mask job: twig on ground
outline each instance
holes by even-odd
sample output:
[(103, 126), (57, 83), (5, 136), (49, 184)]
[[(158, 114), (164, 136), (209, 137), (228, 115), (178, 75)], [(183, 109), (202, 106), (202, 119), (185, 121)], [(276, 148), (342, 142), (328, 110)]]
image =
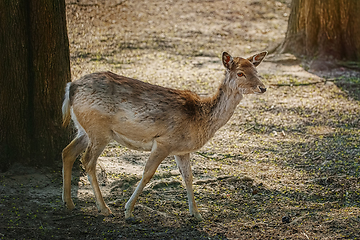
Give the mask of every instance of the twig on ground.
[(59, 221), (66, 220), (76, 217), (80, 216), (87, 217), (92, 217), (96, 218), (97, 217), (92, 215), (86, 214), (85, 214), (79, 213), (81, 214), (77, 214), (61, 218), (53, 219), (53, 221)]
[(301, 233), (307, 238), (305, 239), (310, 239), (308, 236), (305, 232)]
[(213, 158), (208, 156), (200, 152), (197, 152), (195, 153), (205, 158), (210, 159), (215, 159)]
[(29, 230), (38, 230), (38, 228), (31, 228), (21, 227), (7, 226), (8, 227), (4, 226), (0, 226), (1, 229), (14, 229)]
[(218, 161), (224, 160), (226, 159), (235, 157), (235, 155), (225, 155), (224, 157), (220, 158), (214, 157), (210, 157), (200, 152), (194, 152), (197, 154), (205, 158)]
[(252, 127), (247, 128), (239, 133), (240, 134), (242, 134), (254, 128), (254, 126), (250, 126)]
[(272, 86), (276, 86), (280, 87), (285, 86), (306, 86), (313, 85), (321, 83), (325, 84), (327, 82), (333, 82), (339, 80), (337, 79), (326, 79), (322, 81), (313, 82), (301, 83), (283, 83), (273, 84), (271, 83), (268, 85)]

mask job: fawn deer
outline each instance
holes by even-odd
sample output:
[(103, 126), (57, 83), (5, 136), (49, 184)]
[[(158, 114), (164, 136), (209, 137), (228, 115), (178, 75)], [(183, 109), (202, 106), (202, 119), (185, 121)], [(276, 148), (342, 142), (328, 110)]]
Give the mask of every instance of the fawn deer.
[(200, 149), (215, 133), (221, 127), (230, 119), (244, 94), (262, 93), (266, 91), (265, 85), (259, 80), (256, 69), (268, 52), (262, 52), (247, 58), (233, 57), (224, 51), (222, 61), (225, 68), (225, 77), (214, 96), (210, 97), (201, 97), (189, 90), (177, 90), (159, 86), (107, 72), (93, 73), (67, 84), (62, 110), (63, 114), (63, 123), (66, 127), (72, 119), (78, 131), (77, 136), (62, 152), (63, 166), (63, 200), (67, 208), (72, 210), (75, 206), (71, 198), (71, 173), (73, 164), (77, 156), (86, 151), (81, 160), (84, 166), (95, 195), (97, 207), (100, 213), (106, 216), (113, 214), (104, 201), (97, 180), (95, 171), (97, 159), (110, 140), (116, 140), (119, 144), (135, 150), (142, 150), (151, 152), (144, 169), (142, 177), (131, 197), (125, 205), (125, 220), (133, 220), (132, 213), (136, 201), (145, 186), (150, 180), (161, 162), (169, 155), (173, 154), (186, 186), (190, 214), (198, 220), (202, 220), (194, 198), (192, 183), (193, 178), (190, 163), (190, 153)]

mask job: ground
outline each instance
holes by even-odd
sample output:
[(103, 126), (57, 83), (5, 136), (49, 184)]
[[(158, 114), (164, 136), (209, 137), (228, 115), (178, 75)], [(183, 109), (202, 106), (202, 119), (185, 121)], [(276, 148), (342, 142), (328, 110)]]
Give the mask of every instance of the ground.
[[(344, 68), (327, 69), (325, 73), (311, 67), (311, 61), (304, 62), (288, 54), (271, 54), (258, 68), (262, 80), (269, 88), (264, 95), (246, 95), (230, 120), (202, 149), (192, 155), (195, 196), (204, 220), (198, 223), (189, 215), (185, 189), (173, 157), (166, 158), (136, 204), (134, 213), (139, 222), (131, 224), (124, 221), (124, 206), (140, 178), (149, 153), (133, 151), (111, 142), (99, 159), (98, 172), (104, 197), (115, 215), (114, 218), (98, 215), (92, 191), (82, 167), (78, 165), (73, 168), (72, 195), (77, 208), (71, 213), (64, 208), (61, 198), (62, 185), (61, 170), (38, 169), (15, 165), (9, 171), (0, 174), (0, 239), (7, 239), (360, 239), (360, 119), (360, 79), (358, 72)], [(66, 6), (71, 57), (72, 80), (90, 72), (106, 70), (159, 85), (181, 89), (189, 89), (202, 95), (213, 94), (223, 77), (224, 71), (220, 58), (222, 52), (226, 51), (235, 56), (249, 56), (254, 53), (275, 48), (285, 36), (290, 0), (189, 0), (185, 1), (161, 0), (132, 1), (68, 0)]]

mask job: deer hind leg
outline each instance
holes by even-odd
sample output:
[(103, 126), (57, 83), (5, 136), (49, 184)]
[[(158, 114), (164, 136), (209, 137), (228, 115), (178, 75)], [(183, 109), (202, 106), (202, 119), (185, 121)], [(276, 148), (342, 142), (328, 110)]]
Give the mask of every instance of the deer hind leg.
[(190, 162), (190, 154), (188, 153), (189, 154), (175, 156), (175, 159), (184, 180), (186, 187), (188, 200), (189, 202), (189, 210), (191, 215), (195, 217), (198, 221), (202, 221), (203, 219), (200, 214), (195, 201), (192, 185), (193, 177)]
[(134, 192), (128, 201), (125, 206), (125, 219), (127, 220), (131, 220), (133, 216), (132, 217), (132, 212), (134, 208), (135, 203), (142, 191), (145, 186), (150, 180), (154, 174), (158, 167), (161, 162), (168, 156), (169, 152), (165, 147), (161, 147), (157, 142), (154, 142), (150, 156), (146, 163), (143, 173), (142, 179), (140, 181)]
[(68, 209), (71, 210), (75, 208), (75, 206), (71, 198), (71, 180), (73, 163), (75, 162), (77, 156), (85, 150), (88, 144), (88, 140), (87, 136), (85, 134), (81, 135), (78, 135), (67, 147), (66, 146), (62, 152), (63, 168), (62, 170), (63, 174), (63, 190), (62, 197), (63, 201)]
[(87, 173), (88, 178), (93, 190), (95, 197), (96, 203), (99, 213), (106, 216), (112, 215), (112, 213), (108, 206), (106, 204), (102, 196), (96, 175), (96, 166), (97, 160), (100, 155), (104, 149), (108, 142), (108, 141), (104, 140), (94, 139), (90, 139), (90, 142), (82, 159), (83, 160), (81, 160), (84, 166)]

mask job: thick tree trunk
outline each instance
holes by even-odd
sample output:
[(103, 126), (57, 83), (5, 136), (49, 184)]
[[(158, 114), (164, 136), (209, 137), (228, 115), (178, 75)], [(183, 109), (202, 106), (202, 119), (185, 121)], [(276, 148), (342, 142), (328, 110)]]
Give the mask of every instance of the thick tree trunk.
[(313, 57), (317, 57), (321, 59), (333, 60), (360, 60), (360, 1), (356, 0), (293, 0), (292, 3), (287, 32), (285, 40), (281, 47), (281, 52), (291, 52), (298, 56)]
[(64, 0), (49, 1), (45, 0), (0, 0), (0, 77), (0, 162), (0, 170), (5, 170), (12, 162), (20, 162), (35, 165), (53, 165), (61, 162), (61, 150), (69, 140), (69, 134), (61, 128), (61, 104), (66, 83), (70, 80), (69, 48), (66, 25), (65, 4)]

